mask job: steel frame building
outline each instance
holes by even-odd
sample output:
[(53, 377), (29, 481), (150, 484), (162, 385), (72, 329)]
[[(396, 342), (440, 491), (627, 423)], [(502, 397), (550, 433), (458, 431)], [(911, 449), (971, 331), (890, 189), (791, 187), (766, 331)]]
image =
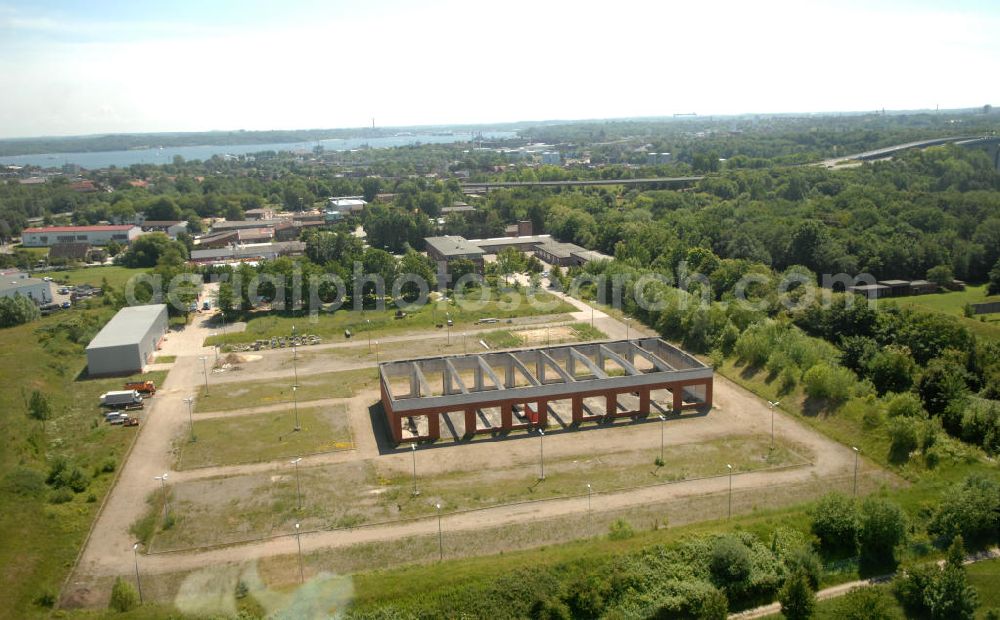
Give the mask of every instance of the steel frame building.
[[(441, 416), (458, 411), (464, 415), (464, 436), (547, 427), (550, 405), (555, 401), (570, 400), (572, 424), (624, 417), (649, 416), (654, 390), (670, 391), (669, 411), (677, 412), (689, 408), (710, 408), (712, 403), (713, 370), (689, 354), (657, 337), (541, 347), (514, 350), (386, 362), (379, 365), (381, 401), (394, 443), (440, 439)], [(604, 413), (594, 414), (584, 399), (604, 399)], [(483, 412), (499, 409), (499, 425), (492, 423)], [(479, 426), (476, 419), (487, 419), (487, 425)]]

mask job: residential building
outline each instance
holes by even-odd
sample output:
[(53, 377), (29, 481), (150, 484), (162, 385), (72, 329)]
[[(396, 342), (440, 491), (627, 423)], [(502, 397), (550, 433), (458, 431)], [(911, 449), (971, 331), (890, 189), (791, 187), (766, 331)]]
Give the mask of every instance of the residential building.
[(33, 278), (24, 273), (15, 271), (7, 272), (0, 276), (0, 297), (11, 297), (18, 295), (29, 298), (39, 305), (52, 302), (52, 286), (50, 282), (41, 279)]
[(477, 265), (477, 269), (482, 269), (484, 251), (461, 236), (425, 237), (425, 246), (429, 257), (433, 260), (447, 264), (452, 261), (459, 259), (468, 259)]
[(275, 213), (273, 209), (267, 208), (260, 208), (256, 209), (251, 209), (244, 212), (245, 218), (248, 220), (267, 220), (274, 219)]
[(551, 165), (561, 165), (562, 162), (561, 155), (558, 151), (547, 151), (542, 153), (541, 158), (542, 164)]
[(363, 211), (367, 203), (361, 196), (346, 196), (344, 197), (331, 197), (329, 200), (329, 206), (330, 210), (336, 211), (344, 215), (357, 214)]
[(223, 247), (207, 249), (195, 249), (191, 251), (190, 262), (201, 265), (206, 264), (211, 265), (244, 262), (256, 262), (262, 260), (272, 260), (281, 256), (301, 255), (305, 252), (306, 244), (300, 241), (265, 243), (249, 245), (232, 245)]
[(87, 371), (89, 376), (128, 375), (142, 371), (146, 364), (150, 363), (155, 352), (168, 329), (167, 306), (163, 304), (124, 307), (111, 319), (86, 347), (88, 366)]
[(33, 228), (27, 228), (22, 231), (22, 246), (27, 247), (50, 247), (59, 243), (66, 243), (83, 242), (92, 245), (102, 246), (114, 241), (124, 245), (129, 244), (142, 234), (141, 227), (129, 224), (121, 225), (65, 226), (57, 226)]

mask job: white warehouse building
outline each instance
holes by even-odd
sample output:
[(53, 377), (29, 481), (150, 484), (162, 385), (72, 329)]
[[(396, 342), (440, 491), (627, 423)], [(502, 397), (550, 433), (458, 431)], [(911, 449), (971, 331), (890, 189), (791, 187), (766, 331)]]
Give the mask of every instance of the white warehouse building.
[(21, 272), (7, 272), (0, 275), (0, 297), (12, 297), (17, 294), (28, 298), (40, 305), (50, 303), (53, 299), (50, 282), (30, 277), (26, 274)]
[(163, 336), (168, 330), (167, 306), (163, 304), (124, 307), (111, 319), (86, 347), (89, 376), (125, 375), (141, 372), (146, 364), (150, 362)]
[(129, 244), (143, 233), (141, 228), (134, 225), (96, 225), (92, 226), (58, 226), (27, 228), (22, 231), (22, 246), (27, 247), (50, 247), (55, 244), (72, 243), (86, 243), (97, 246), (103, 246), (115, 241), (123, 245)]

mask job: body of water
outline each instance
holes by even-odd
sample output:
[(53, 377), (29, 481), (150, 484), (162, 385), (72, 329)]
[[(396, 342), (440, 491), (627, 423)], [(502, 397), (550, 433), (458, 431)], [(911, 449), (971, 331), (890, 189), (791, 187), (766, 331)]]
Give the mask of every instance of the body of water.
[[(239, 155), (264, 151), (310, 151), (318, 145), (329, 151), (344, 151), (363, 147), (378, 148), (388, 148), (416, 144), (440, 144), (469, 141), (481, 134), (456, 133), (444, 135), (418, 134), (371, 138), (331, 139), (305, 142), (237, 145), (210, 145), (171, 147), (116, 151), (24, 155), (0, 157), (0, 165), (28, 165), (59, 168), (66, 164), (75, 164), (87, 169), (105, 168), (113, 165), (121, 168), (136, 164), (170, 164), (177, 154), (187, 160), (206, 160), (215, 155)], [(480, 135), (485, 139), (502, 139), (516, 137), (516, 132), (484, 132)]]

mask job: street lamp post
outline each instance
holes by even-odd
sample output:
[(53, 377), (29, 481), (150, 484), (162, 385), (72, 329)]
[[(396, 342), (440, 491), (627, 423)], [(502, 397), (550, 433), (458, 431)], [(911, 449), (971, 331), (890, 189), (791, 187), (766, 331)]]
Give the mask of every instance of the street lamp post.
[(595, 309), (593, 305), (591, 305), (591, 327), (594, 328), (594, 315)]
[(295, 421), (294, 431), (299, 431), (301, 430), (297, 408), (297, 389), (298, 385), (292, 385), (293, 397), (293, 406)]
[[(217, 367), (218, 363), (218, 345), (213, 343), (212, 348), (213, 346), (213, 351), (215, 355), (215, 364)], [(214, 338), (218, 334), (214, 332), (213, 332), (209, 335)]]
[(631, 318), (627, 316), (624, 320), (626, 324), (626, 340), (630, 340), (630, 324)]
[(165, 484), (168, 477), (168, 473), (165, 473), (160, 476), (156, 476), (153, 478), (161, 483), (161, 491), (163, 496), (164, 506), (164, 520), (166, 520), (168, 515), (168, 498), (166, 489)]
[(370, 319), (366, 319), (367, 331), (368, 343), (368, 347), (369, 353), (370, 353), (372, 349), (371, 348), (372, 343), (371, 338), (371, 323)]
[(200, 356), (199, 358), (203, 363), (203, 370), (205, 386), (205, 395), (208, 396), (209, 392), (209, 386), (207, 368), (207, 356)]
[(780, 404), (780, 401), (768, 401), (770, 409), (771, 417), (771, 431), (770, 450), (774, 451), (774, 411), (776, 407)]
[(660, 456), (661, 464), (664, 459), (664, 430), (666, 418), (663, 414), (659, 414), (659, 418), (661, 422), (660, 428), (661, 428)]
[(300, 523), (295, 523), (295, 534), (297, 543), (298, 553), (298, 561), (300, 572), (300, 583), (304, 583), (304, 574), (302, 554), (300, 535)]
[(189, 411), (190, 440), (192, 442), (196, 442), (196, 437), (194, 432), (193, 421), (193, 405), (194, 397), (192, 396), (182, 399), (187, 403)]
[(853, 494), (856, 498), (857, 494), (857, 482), (858, 478), (859, 456), (859, 450), (857, 447), (851, 446), (855, 454), (855, 465), (854, 469), (853, 490)]
[(729, 475), (729, 483), (728, 514), (727, 519), (731, 519), (732, 513), (732, 485), (733, 467), (731, 464), (727, 464), (728, 471)]
[(463, 332), (462, 336), (463, 348), (463, 355), (468, 353), (467, 352), (467, 333)]
[(446, 312), (446, 321), (445, 326), (446, 324), (447, 338), (447, 346), (450, 346), (450, 330), (451, 324), (450, 313)]
[(589, 482), (586, 486), (587, 486), (588, 498), (588, 514), (590, 514), (592, 505), (592, 486)]
[(138, 564), (137, 555), (137, 549), (140, 543), (136, 542), (133, 546), (134, 565), (137, 584), (138, 595), (140, 600), (140, 604), (144, 603), (143, 602), (143, 598), (141, 582)]
[(412, 495), (415, 496), (419, 495), (419, 491), (417, 487), (417, 482), (416, 463), (415, 456), (417, 449), (416, 443), (410, 443), (412, 459), (413, 469), (413, 486)]
[(441, 503), (436, 503), (438, 521), (439, 557), (439, 561), (443, 561), (443, 540), (442, 535), (441, 512)]
[(375, 347), (376, 367), (379, 365), (379, 342), (377, 339), (374, 343)]
[(540, 473), (539, 480), (545, 480), (544, 465), (544, 438), (545, 434), (543, 429), (539, 428), (540, 448)]
[(301, 492), (299, 472), (299, 464), (302, 459), (303, 458), (299, 457), (290, 462), (295, 468), (296, 487), (297, 503), (297, 510), (301, 511), (302, 507), (301, 496)]
[(294, 325), (292, 327), (292, 336), (293, 358), (293, 366), (294, 382), (297, 386), (298, 383), (297, 378), (297, 359), (296, 334), (296, 329)]

